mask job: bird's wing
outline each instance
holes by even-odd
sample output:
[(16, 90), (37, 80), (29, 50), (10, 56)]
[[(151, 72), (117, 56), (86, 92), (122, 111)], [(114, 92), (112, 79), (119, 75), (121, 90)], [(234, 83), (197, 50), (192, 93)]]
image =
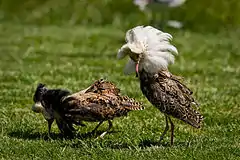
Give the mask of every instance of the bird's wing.
[(86, 93), (93, 93), (104, 94), (108, 94), (119, 95), (120, 91), (120, 89), (116, 87), (116, 85), (109, 81), (107, 81), (103, 79), (100, 79), (96, 81), (90, 86), (85, 89), (78, 92), (72, 94), (68, 96), (64, 97), (62, 101), (65, 101), (63, 100), (69, 97), (77, 97), (81, 96), (80, 97)]
[(121, 96), (117, 96), (112, 94), (107, 94), (103, 95), (96, 93), (90, 92), (82, 95), (71, 97), (71, 96), (66, 99), (65, 99), (63, 103), (66, 107), (65, 113), (67, 117), (72, 117), (72, 119), (84, 120), (89, 121), (96, 121), (108, 119), (112, 119), (115, 117), (123, 116), (127, 114), (128, 111), (133, 110), (138, 110), (142, 109), (142, 106), (137, 102), (130, 98)]
[(171, 75), (171, 77), (170, 78), (166, 78), (163, 80), (159, 80), (159, 87), (166, 92), (162, 92), (162, 96), (163, 102), (166, 102), (166, 109), (168, 106), (167, 112), (174, 117), (178, 118), (197, 128), (200, 128), (200, 124), (203, 118), (201, 114), (193, 108), (192, 109), (192, 104), (197, 102), (195, 102), (195, 100), (192, 95), (193, 92), (185, 85)]
[[(183, 77), (177, 76), (174, 75), (167, 71), (160, 71), (162, 72), (158, 72), (159, 77), (166, 77), (172, 80), (173, 81), (175, 81), (179, 89), (187, 96), (187, 95), (193, 98), (192, 96), (191, 96), (193, 92), (181, 81), (183, 81)], [(195, 101), (194, 99), (190, 101)], [(159, 81), (161, 78), (158, 79), (158, 80)]]
[(162, 112), (166, 114), (182, 120), (187, 123), (193, 126), (193, 127), (200, 128), (200, 125), (203, 118), (201, 114), (192, 107), (192, 103), (196, 102), (195, 101), (192, 95), (192, 91), (183, 84), (178, 80), (171, 78), (171, 75), (167, 75), (163, 73), (159, 73), (157, 77), (156, 75), (153, 79), (150, 80), (154, 82), (148, 85), (147, 83), (141, 84), (144, 87), (140, 87), (145, 95), (151, 103), (155, 106)]

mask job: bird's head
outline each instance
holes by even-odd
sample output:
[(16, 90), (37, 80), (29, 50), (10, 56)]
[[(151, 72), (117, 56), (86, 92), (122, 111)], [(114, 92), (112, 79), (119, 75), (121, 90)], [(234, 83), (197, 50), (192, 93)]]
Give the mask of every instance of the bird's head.
[(41, 102), (43, 98), (43, 95), (46, 93), (47, 89), (45, 86), (45, 84), (39, 83), (37, 86), (36, 90), (33, 97), (34, 105), (32, 106), (32, 110), (35, 112), (39, 113), (43, 113), (44, 109), (44, 107), (43, 107)]
[[(47, 92), (52, 91), (48, 89), (47, 89), (45, 84), (39, 83), (37, 86), (36, 90), (33, 97), (34, 105), (32, 106), (32, 110), (37, 113), (42, 113), (44, 117), (47, 121), (52, 121), (54, 118), (52, 106), (52, 104), (49, 104), (49, 99), (53, 99), (53, 97), (48, 95), (47, 96)], [(51, 96), (51, 93), (50, 94)]]
[(143, 69), (150, 73), (155, 73), (161, 70), (166, 70), (168, 67), (168, 65), (174, 63), (174, 56), (178, 54), (177, 49), (169, 42), (173, 38), (169, 33), (165, 33), (157, 29), (150, 26), (138, 26), (134, 28), (127, 31), (126, 36), (126, 43), (119, 49), (117, 57), (119, 59), (123, 59), (126, 55), (130, 57), (129, 61), (126, 65), (124, 71), (125, 74), (129, 74), (135, 72), (138, 74)]

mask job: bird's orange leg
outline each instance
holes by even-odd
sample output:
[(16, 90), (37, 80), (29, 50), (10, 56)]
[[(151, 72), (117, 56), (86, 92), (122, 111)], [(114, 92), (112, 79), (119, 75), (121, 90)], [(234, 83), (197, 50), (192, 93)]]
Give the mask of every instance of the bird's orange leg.
[(168, 117), (171, 125), (171, 145), (173, 145), (174, 137), (174, 125), (171, 119), (169, 118), (171, 117)]
[(163, 132), (160, 137), (160, 141), (162, 141), (164, 137), (164, 136), (169, 129), (168, 120), (168, 116), (166, 115), (165, 114), (166, 126)]

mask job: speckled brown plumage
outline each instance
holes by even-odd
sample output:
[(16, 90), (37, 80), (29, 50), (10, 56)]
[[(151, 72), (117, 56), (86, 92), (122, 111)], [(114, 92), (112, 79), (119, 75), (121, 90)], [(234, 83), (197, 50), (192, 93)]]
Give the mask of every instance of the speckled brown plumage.
[[(113, 83), (101, 80), (96, 82), (84, 93), (79, 92), (69, 96), (63, 99), (62, 103), (66, 109), (64, 112), (66, 117), (71, 120), (78, 121), (82, 121), (80, 120), (86, 121), (99, 122), (99, 125), (93, 130), (95, 131), (104, 121), (108, 121), (109, 125), (108, 132), (112, 126), (111, 121), (116, 117), (126, 116), (129, 111), (136, 110), (142, 110), (143, 108), (141, 104), (133, 99), (126, 96), (120, 96), (119, 93), (120, 91)], [(107, 133), (105, 132), (100, 136), (102, 137)]]
[[(172, 130), (175, 129), (174, 128), (173, 124), (169, 116), (179, 119), (187, 123), (196, 128), (200, 128), (201, 120), (202, 122), (203, 116), (199, 112), (195, 110), (192, 106), (193, 105), (197, 106), (198, 105), (195, 101), (192, 95), (192, 91), (188, 88), (181, 82), (179, 78), (173, 75), (169, 72), (167, 70), (158, 72), (157, 74), (152, 74), (145, 72), (143, 69), (139, 74), (140, 82), (140, 86), (143, 93), (152, 104), (156, 107), (163, 113), (165, 114), (167, 123), (166, 128), (161, 138), (161, 140), (168, 129), (168, 119), (172, 125)], [(170, 143), (173, 144), (173, 130)]]
[(120, 89), (115, 86), (112, 82), (106, 81), (104, 79), (100, 79), (100, 80), (95, 81), (86, 91), (85, 93), (90, 92), (102, 94), (110, 94), (119, 95), (120, 91)]
[(101, 95), (103, 94), (94, 93), (90, 92), (84, 94), (72, 97), (72, 96), (69, 97), (65, 99), (62, 103), (63, 105), (67, 106), (66, 115), (73, 118), (73, 119), (77, 119), (87, 121), (91, 121), (112, 120), (113, 118), (122, 116), (126, 115), (128, 111), (135, 110), (141, 110), (143, 109), (140, 103), (137, 102), (130, 98), (126, 97), (116, 96), (109, 94)]

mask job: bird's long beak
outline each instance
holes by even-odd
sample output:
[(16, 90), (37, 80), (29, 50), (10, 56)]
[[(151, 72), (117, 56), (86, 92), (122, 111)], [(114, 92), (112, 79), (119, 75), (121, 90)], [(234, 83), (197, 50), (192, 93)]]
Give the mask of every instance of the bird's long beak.
[(137, 61), (135, 71), (136, 69), (136, 77), (138, 77), (139, 69), (139, 61)]
[(138, 73), (139, 67), (139, 63), (137, 63), (136, 66), (136, 73)]

